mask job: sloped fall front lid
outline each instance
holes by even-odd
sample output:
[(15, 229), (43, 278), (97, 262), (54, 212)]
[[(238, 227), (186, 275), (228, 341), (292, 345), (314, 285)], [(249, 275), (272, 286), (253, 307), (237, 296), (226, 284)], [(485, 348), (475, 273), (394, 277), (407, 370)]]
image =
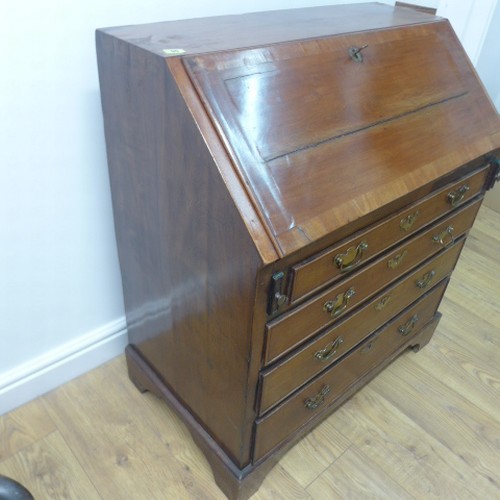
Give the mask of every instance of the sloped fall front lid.
[(445, 175), (460, 166), (500, 146), (498, 117), (448, 22), (436, 18), (427, 23), (289, 42), (242, 50), (230, 50), (184, 57), (184, 64), (232, 159), (280, 254), (285, 255)]

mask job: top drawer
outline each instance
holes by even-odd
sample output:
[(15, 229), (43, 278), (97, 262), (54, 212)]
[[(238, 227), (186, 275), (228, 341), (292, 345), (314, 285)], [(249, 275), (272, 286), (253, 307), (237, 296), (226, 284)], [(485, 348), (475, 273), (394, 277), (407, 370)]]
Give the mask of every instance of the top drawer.
[(489, 164), (470, 175), (436, 192), (379, 223), (359, 232), (354, 236), (314, 257), (300, 263), (292, 267), (292, 273), (290, 299), (292, 303), (321, 287), (347, 274), (400, 240), (405, 238), (432, 221), (451, 211), (464, 202), (481, 192), (486, 180), (489, 170)]

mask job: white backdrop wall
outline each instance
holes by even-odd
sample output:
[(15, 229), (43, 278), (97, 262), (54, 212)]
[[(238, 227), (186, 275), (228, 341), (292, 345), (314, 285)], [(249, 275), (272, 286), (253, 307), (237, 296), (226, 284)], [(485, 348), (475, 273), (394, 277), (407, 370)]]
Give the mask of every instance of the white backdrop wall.
[[(65, 0), (25, 1), (0, 3), (0, 40), (3, 48), (0, 66), (0, 414), (90, 369), (122, 352), (126, 342), (126, 335), (119, 270), (114, 236), (94, 44), (94, 30), (99, 27), (144, 23), (165, 20), (339, 3), (360, 3), (346, 0), (265, 0), (168, 2), (157, 0), (92, 0), (76, 3)], [(450, 17), (494, 100), (500, 106), (500, 72), (499, 68), (500, 12), (497, 0), (441, 0), (438, 13)]]
[(500, 0), (440, 0), (437, 10), (437, 15), (448, 18), (476, 69), (496, 107), (500, 112), (500, 53), (498, 49), (500, 45)]
[[(491, 22), (484, 38), (484, 42), (477, 61), (477, 70), (492, 98), (498, 111), (500, 112), (500, 15), (500, 1), (496, 0), (496, 4), (491, 16)], [(500, 213), (500, 183), (497, 183), (494, 189), (487, 193), (485, 200), (485, 205), (494, 210)]]
[[(497, 109), (500, 113), (500, 53), (499, 49), (500, 45), (500, 0), (440, 0), (437, 14), (449, 19), (483, 82), (485, 87)], [(488, 193), (485, 198), (485, 205), (500, 213), (500, 182)]]
[(187, 18), (338, 3), (359, 3), (355, 1), (301, 0), (230, 0), (176, 2), (153, 0), (88, 0), (76, 3), (65, 0), (25, 0), (21, 2), (0, 2), (0, 38), (2, 49), (0, 63), (0, 414), (11, 409), (122, 352), (127, 342), (119, 271), (113, 226), (94, 45), (95, 28)]
[(500, 2), (496, 0), (490, 12), (490, 22), (483, 39), (483, 43), (476, 62), (477, 70), (483, 82), (498, 110), (500, 113)]

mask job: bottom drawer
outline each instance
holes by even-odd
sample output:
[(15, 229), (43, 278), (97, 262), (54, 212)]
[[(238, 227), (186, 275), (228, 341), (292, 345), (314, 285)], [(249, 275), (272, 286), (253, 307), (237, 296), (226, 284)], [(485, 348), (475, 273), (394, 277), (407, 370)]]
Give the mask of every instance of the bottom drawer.
[(383, 361), (426, 325), (434, 316), (446, 287), (448, 280), (444, 280), (433, 289), (386, 325), (372, 335), (355, 350), (297, 392), (276, 408), (269, 414), (256, 422), (254, 461), (263, 457), (288, 436), (313, 417), (324, 407), (328, 406), (354, 383)]

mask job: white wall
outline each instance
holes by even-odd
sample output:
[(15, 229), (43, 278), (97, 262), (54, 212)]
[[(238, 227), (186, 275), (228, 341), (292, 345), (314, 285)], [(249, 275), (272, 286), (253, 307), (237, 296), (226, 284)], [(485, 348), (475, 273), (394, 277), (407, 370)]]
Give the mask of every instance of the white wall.
[(439, 0), (406, 0), (406, 3), (432, 8), (437, 8), (439, 4)]
[[(496, 108), (500, 113), (500, 0), (441, 0), (436, 14), (449, 18), (452, 25), (465, 48)], [(500, 213), (500, 182), (488, 193), (485, 198), (485, 205)]]
[(476, 68), (484, 84), (500, 113), (500, 2), (496, 0), (490, 15), (490, 23), (483, 39), (483, 44), (477, 59)]
[(476, 69), (492, 99), (500, 111), (500, 53), (499, 49), (500, 45), (500, 2), (496, 0), (441, 0), (437, 10), (437, 15), (448, 18)]
[(142, 23), (174, 19), (338, 3), (358, 3), (354, 1), (265, 0), (168, 2), (163, 0), (88, 0), (76, 3), (63, 0), (25, 0), (21, 2), (1, 2), (0, 9), (0, 160), (0, 414), (40, 394), (120, 353), (126, 344), (120, 277), (114, 238), (94, 45), (94, 30), (99, 27)]
[(438, 7), (437, 14), (449, 19), (460, 40), (474, 65), (477, 63), (486, 36), (489, 28), (492, 16), (497, 0), (441, 0)]
[[(483, 46), (477, 62), (477, 70), (497, 109), (500, 113), (500, 14), (500, 2), (497, 1), (495, 9), (492, 15), (490, 26), (485, 37)], [(488, 193), (485, 199), (485, 204), (490, 208), (500, 213), (500, 183), (497, 183), (494, 189)]]

